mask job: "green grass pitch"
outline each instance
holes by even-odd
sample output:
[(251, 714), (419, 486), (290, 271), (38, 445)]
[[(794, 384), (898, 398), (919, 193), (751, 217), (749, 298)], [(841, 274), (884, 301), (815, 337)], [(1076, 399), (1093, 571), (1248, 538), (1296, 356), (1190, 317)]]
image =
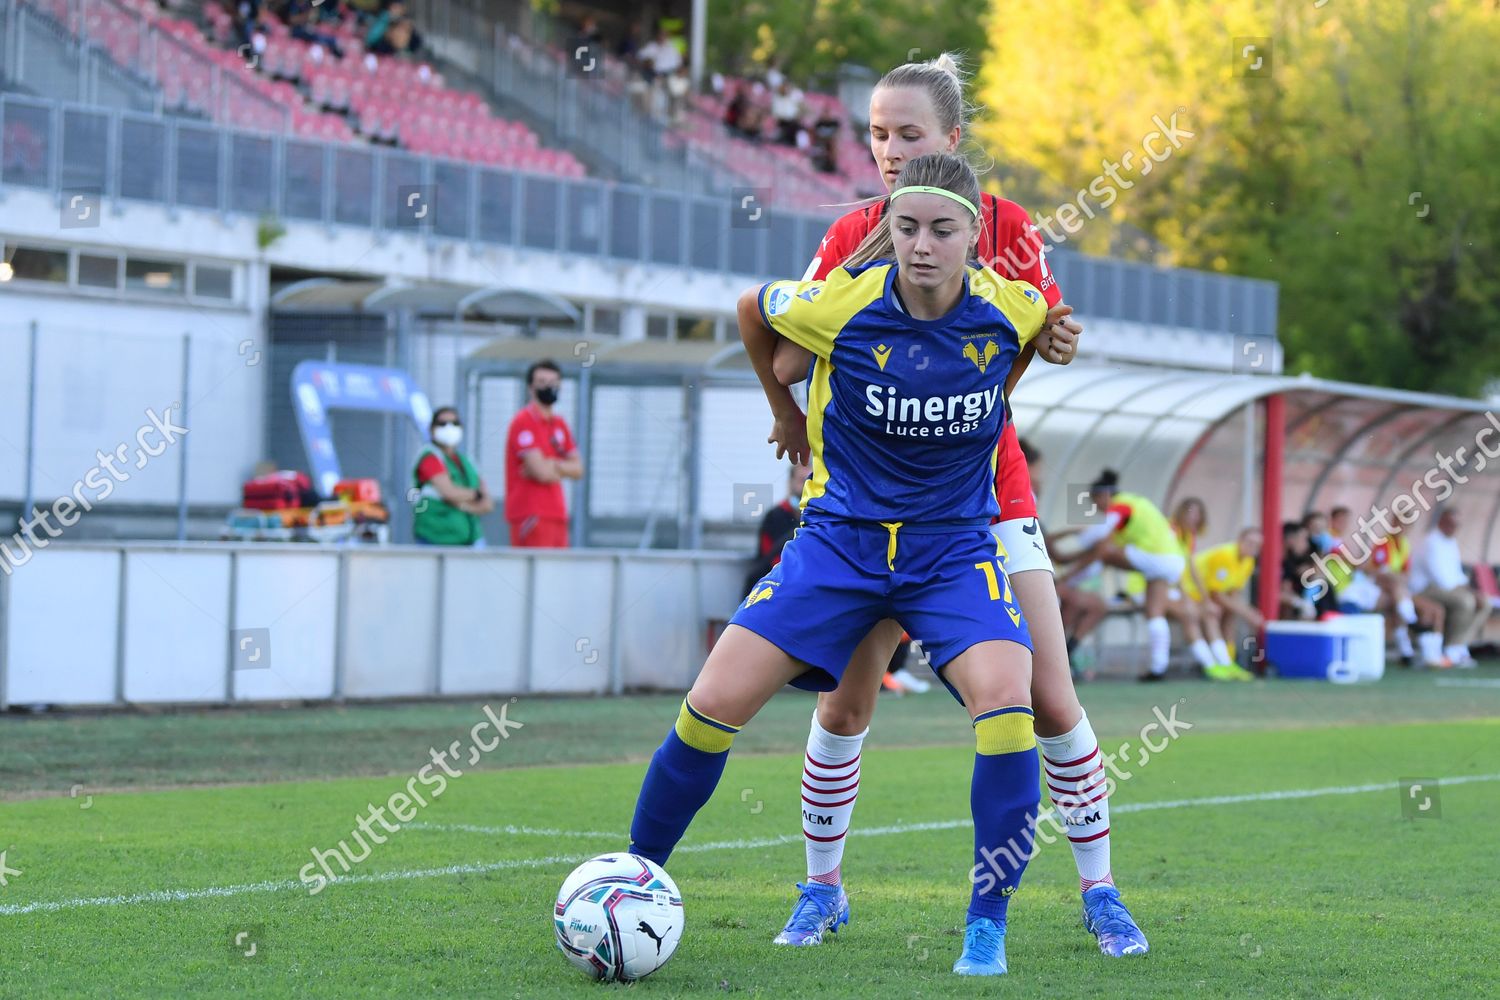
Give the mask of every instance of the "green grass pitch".
[[(1493, 897), (1500, 813), (1500, 668), (1438, 674), (1399, 672), (1377, 685), (1346, 687), (1313, 683), (1093, 685), (1080, 690), (1107, 751), (1128, 740), (1131, 775), (1113, 796), (1114, 873), (1153, 948), (1145, 958), (1106, 960), (1080, 925), (1076, 874), (1065, 842), (1041, 849), (1010, 909), (1010, 975), (999, 981), (962, 981), (948, 971), (960, 947), (972, 838), (966, 820), (972, 741), (963, 712), (941, 693), (882, 702), (865, 752), (862, 791), (844, 865), (854, 922), (819, 949), (772, 947), (803, 871), (796, 790), (811, 698), (783, 693), (738, 740), (722, 784), (669, 867), (685, 897), (685, 934), (675, 958), (655, 976), (632, 986), (590, 984), (553, 947), (550, 909), (558, 884), (578, 860), (622, 847), (645, 761), (676, 714), (677, 698), (495, 700), (520, 727), (463, 772), (344, 879), (311, 896), (299, 876), (312, 851), (348, 839), (359, 814), (406, 788), (435, 748), (466, 744), (483, 702), (0, 718), (0, 996), (509, 997), (589, 996), (940, 997), (1476, 997), (1494, 989), (1500, 934)], [(1140, 766), (1139, 730), (1172, 707), (1192, 727)], [(1399, 789), (1404, 779), (1424, 779), (1422, 812)]]

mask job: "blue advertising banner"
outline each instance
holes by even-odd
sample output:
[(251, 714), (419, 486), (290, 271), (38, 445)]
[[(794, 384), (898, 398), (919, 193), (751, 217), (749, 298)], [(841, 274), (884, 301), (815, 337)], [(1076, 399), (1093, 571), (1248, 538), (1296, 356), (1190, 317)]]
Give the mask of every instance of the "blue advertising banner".
[(432, 413), (431, 405), (425, 394), (410, 382), (409, 376), (402, 370), (365, 365), (303, 360), (294, 369), (291, 376), (291, 390), (299, 428), (309, 461), (312, 481), (321, 497), (330, 497), (342, 474), (333, 443), (328, 411), (336, 409), (408, 415), (421, 440), (426, 440)]

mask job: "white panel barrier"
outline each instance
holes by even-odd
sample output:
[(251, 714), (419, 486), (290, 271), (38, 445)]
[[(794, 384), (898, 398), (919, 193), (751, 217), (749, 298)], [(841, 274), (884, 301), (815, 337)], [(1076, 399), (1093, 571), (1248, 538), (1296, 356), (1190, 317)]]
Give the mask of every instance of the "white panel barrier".
[(261, 551), (253, 547), (241, 547), (232, 583), (235, 595), (231, 655), (233, 659), (231, 699), (235, 700), (326, 699), (336, 694), (336, 641), (338, 597), (340, 586), (340, 556), (334, 552), (278, 546)]
[(449, 695), (528, 691), (524, 656), (529, 646), (527, 628), (529, 560), (525, 557), (490, 554), (457, 553), (443, 556), (440, 692)]
[(614, 584), (613, 559), (592, 557), (562, 558), (537, 559), (533, 579), (530, 631), (530, 690), (558, 692), (597, 692), (608, 691), (612, 649)]
[(54, 543), (0, 579), (0, 705), (85, 705), (139, 703), (196, 703), (537, 693), (618, 693), (628, 688), (688, 688), (702, 664), (709, 622), (728, 618), (739, 600), (748, 560), (729, 553), (592, 550), (572, 552), (454, 551), (409, 547), (335, 549), (300, 545)]
[(417, 550), (410, 555), (350, 554), (345, 557), (344, 660), (342, 695), (349, 697), (368, 698), (431, 695), (437, 693), (437, 663), (434, 645), (438, 627), (438, 560)]
[(224, 702), (228, 692), (231, 556), (224, 552), (207, 552), (150, 550), (125, 552), (124, 603), (124, 700), (128, 702)]
[(697, 573), (691, 561), (662, 559), (631, 561), (622, 566), (621, 605), (617, 641), (620, 646), (622, 687), (689, 688), (704, 658), (704, 617), (713, 613), (707, 609), (699, 613), (700, 600), (696, 582)]
[(7, 580), (4, 691), (0, 703), (25, 705), (57, 703), (84, 704), (110, 703), (117, 700), (117, 648), (120, 607), (121, 551), (69, 549), (55, 543), (14, 568)]

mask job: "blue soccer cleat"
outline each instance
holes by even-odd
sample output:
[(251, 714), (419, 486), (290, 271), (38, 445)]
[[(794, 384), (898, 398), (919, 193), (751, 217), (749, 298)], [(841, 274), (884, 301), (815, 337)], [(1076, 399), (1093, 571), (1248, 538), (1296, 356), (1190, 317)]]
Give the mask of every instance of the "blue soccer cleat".
[(814, 946), (822, 943), (824, 932), (837, 933), (838, 928), (850, 922), (850, 909), (848, 897), (841, 886), (830, 886), (817, 883), (797, 883), (801, 894), (785, 927), (772, 941), (777, 945)]
[(1089, 889), (1083, 896), (1083, 916), (1085, 928), (1097, 938), (1101, 952), (1107, 956), (1116, 957), (1145, 954), (1150, 949), (1147, 940), (1127, 909), (1121, 902), (1118, 890), (1111, 884), (1102, 884)]
[(988, 918), (980, 917), (967, 924), (962, 954), (953, 966), (953, 972), (959, 975), (974, 976), (1002, 975), (1007, 973), (1004, 945), (1005, 925)]

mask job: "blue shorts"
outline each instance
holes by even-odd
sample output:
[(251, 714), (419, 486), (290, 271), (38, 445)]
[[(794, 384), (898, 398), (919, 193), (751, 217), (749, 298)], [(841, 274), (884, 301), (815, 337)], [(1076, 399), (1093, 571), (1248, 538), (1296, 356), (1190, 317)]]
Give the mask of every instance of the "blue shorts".
[(806, 521), (783, 550), (781, 562), (757, 583), (730, 621), (759, 634), (811, 668), (792, 683), (806, 690), (825, 691), (836, 689), (856, 647), (879, 620), (893, 618), (922, 643), (940, 677), (945, 666), (974, 644), (992, 640), (1011, 640), (1031, 649), (1030, 634), (998, 555), (997, 542), (985, 523), (962, 527), (919, 525), (891, 528), (875, 523), (822, 519)]

